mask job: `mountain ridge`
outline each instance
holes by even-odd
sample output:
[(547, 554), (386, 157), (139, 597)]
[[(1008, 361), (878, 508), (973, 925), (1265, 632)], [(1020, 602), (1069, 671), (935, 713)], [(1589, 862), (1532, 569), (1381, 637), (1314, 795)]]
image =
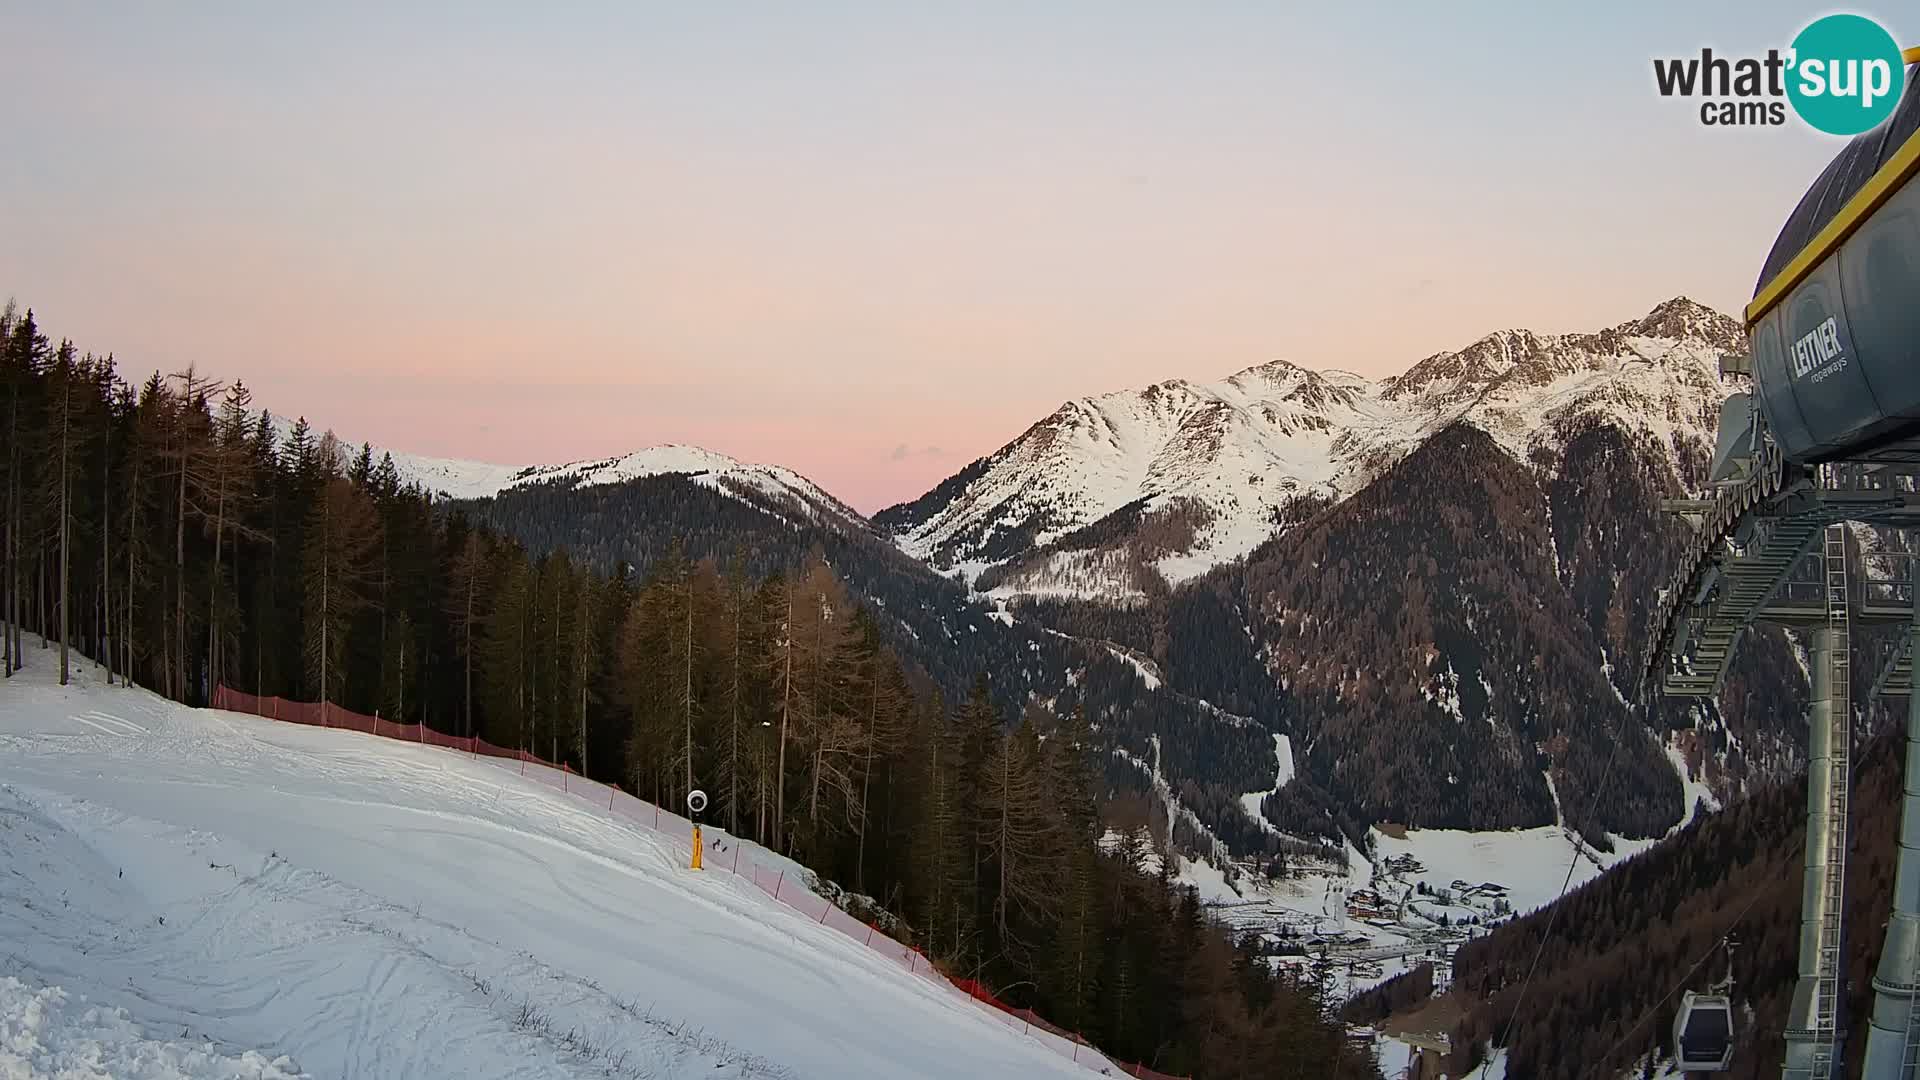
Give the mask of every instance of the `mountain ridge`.
[[(1179, 379), (1068, 401), (1007, 444), (972, 463), (920, 498), (885, 508), (871, 518), (905, 550), (943, 570), (960, 569), (995, 595), (1076, 596), (1130, 602), (1242, 557), (1266, 540), (1298, 499), (1340, 502), (1370, 483), (1417, 446), (1459, 420), (1479, 426), (1522, 461), (1532, 456), (1542, 435), (1582, 414), (1595, 413), (1671, 444), (1681, 435), (1711, 443), (1719, 397), (1717, 359), (1742, 347), (1737, 322), (1685, 297), (1676, 297), (1637, 317), (1591, 333), (1543, 334), (1528, 330), (1497, 330), (1456, 351), (1431, 354), (1394, 376), (1374, 382), (1338, 369), (1318, 371), (1287, 360), (1267, 361), (1208, 384)], [(1143, 527), (1109, 530), (1140, 543), (1111, 543), (1092, 551), (1059, 543), (1118, 512), (1140, 519)]]
[[(436, 498), (461, 502), (495, 497), (504, 493), (544, 485), (585, 488), (615, 485), (654, 477), (677, 476), (787, 518), (831, 521), (861, 530), (871, 529), (864, 516), (808, 478), (786, 466), (750, 463), (697, 445), (674, 443), (656, 444), (626, 453), (554, 464), (511, 465), (425, 455), (363, 443), (375, 457), (390, 455), (401, 481), (415, 483)], [(297, 421), (273, 413), (273, 423), (283, 440)]]
[[(1720, 799), (1796, 765), (1802, 752), (1781, 717), (1806, 695), (1791, 673), (1756, 661), (1730, 682), (1725, 706), (1621, 705), (1610, 669), (1633, 663), (1644, 609), (1682, 525), (1658, 513), (1659, 501), (1701, 485), (1719, 406), (1718, 358), (1741, 340), (1729, 317), (1679, 297), (1599, 332), (1556, 335), (1500, 330), (1452, 353), (1434, 353), (1387, 381), (1270, 360), (1206, 385), (1179, 379), (1067, 403), (996, 453), (974, 461), (918, 499), (864, 518), (797, 474), (684, 447), (487, 475), (492, 493), (460, 503), (537, 551), (567, 546), (596, 566), (644, 565), (679, 541), (692, 558), (745, 556), (755, 573), (771, 573), (816, 549), (875, 607), (888, 640), (952, 696), (984, 669), (1004, 707), (1084, 708), (1110, 747), (1144, 761), (1158, 753), (1173, 797), (1236, 851), (1264, 843), (1269, 824), (1292, 836), (1363, 835), (1370, 820), (1466, 829), (1565, 823), (1603, 845), (1608, 835), (1657, 836), (1688, 811), (1682, 790), (1697, 772)], [(1634, 750), (1605, 800), (1592, 808), (1585, 782), (1605, 755), (1577, 720), (1581, 701), (1604, 701), (1605, 728), (1631, 724)], [(1297, 779), (1249, 819), (1239, 796), (1272, 783), (1272, 734), (1291, 736)], [(1325, 557), (1393, 560), (1405, 573), (1364, 576), (1318, 568)], [(1686, 722), (1700, 727), (1697, 750), (1676, 775), (1666, 732)], [(1514, 533), (1510, 563), (1479, 557), (1474, 537)], [(956, 522), (962, 543), (931, 543), (925, 523)], [(1528, 644), (1552, 643), (1552, 672), (1529, 669)], [(1369, 732), (1392, 718), (1407, 738), (1383, 742)], [(1340, 626), (1372, 628), (1353, 642), (1324, 635)], [(1399, 630), (1380, 621), (1380, 606), (1413, 622)], [(1493, 506), (1474, 502), (1486, 484), (1504, 492)], [(1068, 467), (1091, 446), (1095, 469)], [(1341, 671), (1379, 671), (1364, 687)], [(994, 527), (962, 536), (968, 518)], [(1421, 790), (1421, 775), (1452, 790)]]

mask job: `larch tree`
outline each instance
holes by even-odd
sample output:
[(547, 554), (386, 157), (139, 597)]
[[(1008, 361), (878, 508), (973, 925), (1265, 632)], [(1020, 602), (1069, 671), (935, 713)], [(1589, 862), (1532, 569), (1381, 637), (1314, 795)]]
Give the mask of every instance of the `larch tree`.
[(200, 376), (192, 365), (172, 376), (178, 386), (162, 458), (171, 464), (176, 488), (174, 506), (173, 616), (169, 644), (169, 684), (172, 695), (183, 701), (188, 693), (187, 520), (191, 516), (212, 520), (212, 512), (206, 496), (218, 484), (214, 460), (218, 453), (208, 409), (210, 398), (224, 389), (219, 382)]
[(1028, 722), (1008, 737), (997, 740), (984, 770), (980, 805), (987, 855), (998, 872), (993, 915), (1003, 947), (1013, 943), (1012, 921), (1015, 914), (1031, 919), (1051, 917), (1058, 907), (1061, 850), (1054, 806), (1040, 758), (1037, 734)]
[(75, 542), (74, 495), (85, 452), (89, 389), (83, 366), (71, 341), (62, 341), (47, 372), (48, 392), (46, 402), (50, 468), (43, 475), (42, 501), (55, 516), (57, 541), (57, 634), (59, 649), (59, 683), (66, 686), (70, 678), (70, 647), (73, 628), (71, 568), (71, 553)]
[(742, 742), (742, 727), (746, 718), (748, 683), (748, 651), (752, 645), (752, 636), (748, 625), (750, 598), (744, 559), (737, 550), (728, 569), (724, 589), (723, 624), (726, 646), (726, 673), (720, 704), (726, 718), (726, 730), (719, 742), (720, 752), (717, 781), (725, 807), (728, 832), (739, 835), (739, 814), (745, 765)]
[[(797, 580), (783, 583), (781, 590), (781, 609), (774, 649), (768, 657), (777, 671), (779, 727), (772, 782), (773, 790), (773, 810), (771, 823), (776, 851), (790, 851), (785, 825), (785, 788), (787, 748), (791, 732), (796, 726), (795, 715), (800, 699), (795, 695), (794, 680), (798, 649), (796, 615), (796, 600), (803, 592), (803, 584)], [(804, 608), (804, 601), (797, 607)]]
[(309, 676), (318, 687), (323, 712), (336, 689), (332, 682), (341, 665), (352, 617), (367, 604), (376, 575), (373, 563), (379, 540), (379, 523), (369, 499), (339, 473), (340, 450), (330, 434), (322, 439), (319, 452), (324, 479), (318, 498), (309, 515), (303, 564), (304, 571), (306, 660)]
[(29, 531), (27, 492), (32, 444), (44, 442), (44, 425), (31, 423), (39, 381), (50, 355), (48, 338), (40, 332), (32, 310), (21, 316), (8, 318), (9, 329), (0, 358), (0, 373), (5, 375), (7, 396), (6, 485), (3, 507), (6, 525), (4, 541), (5, 575), (4, 617), (0, 624), (8, 641), (4, 666), (8, 675), (24, 666), (22, 628), (28, 607), (24, 594), (28, 579), (21, 552), (24, 534)]
[(491, 741), (524, 749), (531, 734), (528, 728), (528, 669), (532, 598), (531, 569), (523, 551), (505, 546), (492, 559), (488, 572), (490, 583), (480, 646), (486, 702), (486, 733)]
[(863, 628), (870, 639), (865, 662), (862, 720), (860, 735), (860, 785), (855, 866), (855, 891), (864, 891), (867, 841), (872, 819), (871, 796), (876, 763), (900, 752), (908, 731), (908, 706), (912, 692), (905, 684), (898, 658), (879, 644), (869, 622)]
[(588, 715), (590, 678), (596, 659), (597, 636), (594, 632), (595, 627), (594, 582), (591, 574), (583, 573), (576, 579), (573, 598), (575, 634), (573, 648), (574, 671), (578, 698), (578, 753), (581, 774), (585, 775), (588, 769)]
[(451, 617), (463, 668), (462, 735), (474, 735), (473, 710), (473, 677), (476, 642), (485, 620), (486, 573), (488, 561), (480, 535), (469, 530), (452, 559), (447, 594), (447, 614)]
[(855, 609), (845, 588), (818, 552), (813, 553), (794, 585), (790, 662), (796, 682), (793, 695), (796, 715), (803, 721), (790, 737), (806, 752), (807, 833), (816, 845), (830, 824), (822, 813), (823, 797), (838, 796), (849, 818), (858, 811), (858, 793), (854, 778), (855, 757), (860, 743), (861, 726), (847, 698), (850, 681)]
[(264, 533), (246, 524), (244, 516), (252, 505), (255, 487), (251, 471), (255, 456), (249, 438), (249, 408), (252, 393), (238, 380), (227, 388), (212, 433), (212, 445), (202, 457), (201, 474), (209, 525), (213, 540), (212, 571), (209, 575), (207, 657), (210, 685), (219, 685), (224, 677), (224, 640), (221, 633), (223, 608), (234, 606), (231, 602), (223, 603), (223, 543), (230, 534), (254, 542), (268, 539)]

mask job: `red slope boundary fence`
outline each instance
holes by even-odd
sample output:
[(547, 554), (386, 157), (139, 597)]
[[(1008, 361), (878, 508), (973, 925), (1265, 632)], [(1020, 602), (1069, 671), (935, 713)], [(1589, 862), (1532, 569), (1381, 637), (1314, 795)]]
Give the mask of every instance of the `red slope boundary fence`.
[[(453, 737), (418, 724), (402, 724), (329, 705), (258, 696), (218, 686), (209, 707), (297, 724), (335, 728), (441, 748), (507, 768), (503, 761), (514, 761), (519, 773), (622, 819), (655, 831), (691, 850), (693, 824), (686, 818), (638, 798), (617, 787), (590, 780), (525, 751), (496, 746), (476, 737)], [(707, 852), (705, 867), (746, 877), (772, 898), (816, 922), (836, 930), (929, 982), (989, 1007), (983, 1014), (1032, 1038), (1059, 1055), (1102, 1072), (1109, 1065), (1138, 1080), (1188, 1080), (1138, 1065), (1115, 1062), (1099, 1053), (1082, 1037), (1047, 1021), (1029, 1009), (1016, 1009), (998, 999), (984, 985), (967, 978), (950, 979), (916, 948), (904, 945), (803, 887), (784, 888), (785, 870), (771, 870), (741, 854), (743, 845), (711, 825), (702, 828), (732, 850)]]

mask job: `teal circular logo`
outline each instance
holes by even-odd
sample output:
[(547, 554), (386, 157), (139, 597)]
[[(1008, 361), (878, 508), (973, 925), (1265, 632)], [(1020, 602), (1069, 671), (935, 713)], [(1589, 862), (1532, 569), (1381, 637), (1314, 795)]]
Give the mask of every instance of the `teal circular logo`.
[(1824, 17), (1805, 27), (1793, 41), (1787, 89), (1790, 104), (1805, 122), (1824, 133), (1848, 137), (1869, 131), (1883, 123), (1894, 111), (1904, 90), (1906, 73), (1900, 46), (1888, 32), (1873, 20), (1854, 14), (1837, 14)]

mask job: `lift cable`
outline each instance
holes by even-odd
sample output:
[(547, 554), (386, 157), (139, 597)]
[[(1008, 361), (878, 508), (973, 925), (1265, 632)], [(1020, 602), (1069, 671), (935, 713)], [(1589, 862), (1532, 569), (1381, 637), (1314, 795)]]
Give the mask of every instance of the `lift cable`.
[[(1697, 959), (1659, 1001), (1648, 1007), (1618, 1041), (1597, 1059), (1581, 1074), (1582, 1080), (1592, 1074), (1628, 1043), (1640, 1026), (1661, 1009), (1685, 984), (1695, 971), (1711, 957), (1713, 950), (1720, 948), (1732, 934), (1762, 894), (1755, 890), (1730, 923), (1727, 933), (1708, 947), (1707, 953)], [(1849, 788), (1857, 777), (1864, 762), (1860, 756), (1850, 758), (1849, 771)]]
[[(1513, 1029), (1525, 1000), (1533, 977), (1559, 917), (1561, 904), (1570, 886), (1571, 879), (1580, 859), (1584, 842), (1576, 828), (1573, 832), (1573, 853), (1557, 897), (1549, 909), (1549, 917), (1538, 946), (1529, 966), (1514, 1007), (1495, 1051), (1496, 1056), (1507, 1049)], [(1591, 796), (1585, 821), (1592, 819), (1618, 753), (1625, 727), (1624, 722), (1613, 740), (1609, 756)]]
[(1593, 1074), (1603, 1066), (1620, 1050), (1624, 1048), (1642, 1026), (1659, 1011), (1682, 989), (1697, 970), (1717, 951), (1723, 947), (1762, 893), (1756, 890), (1733, 918), (1726, 933), (1709, 945), (1706, 952), (1689, 967), (1658, 1001), (1648, 1007), (1622, 1035), (1620, 1039), (1591, 1063), (1581, 1075), (1582, 1079)]

